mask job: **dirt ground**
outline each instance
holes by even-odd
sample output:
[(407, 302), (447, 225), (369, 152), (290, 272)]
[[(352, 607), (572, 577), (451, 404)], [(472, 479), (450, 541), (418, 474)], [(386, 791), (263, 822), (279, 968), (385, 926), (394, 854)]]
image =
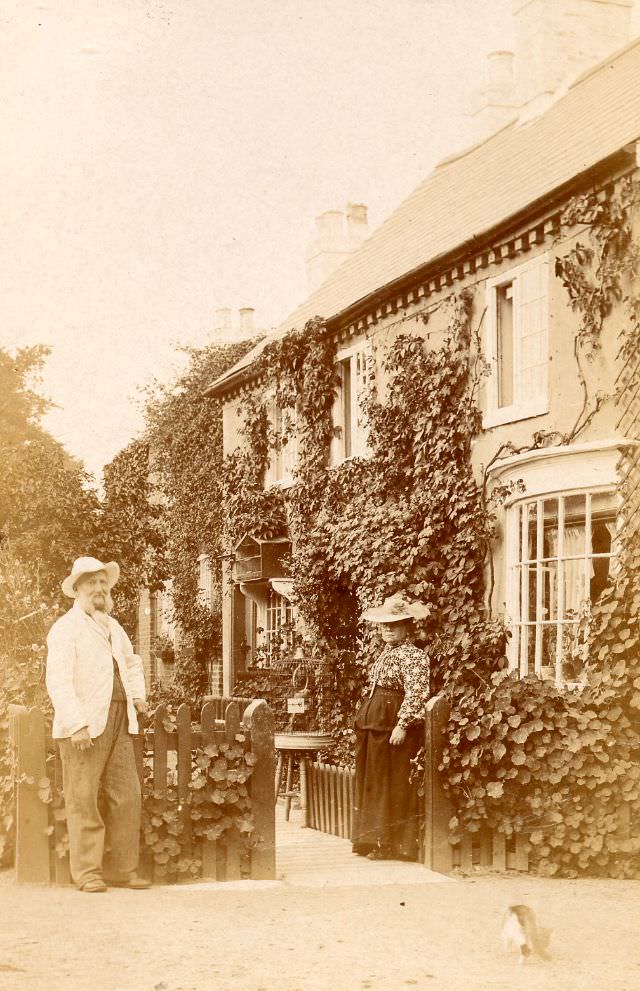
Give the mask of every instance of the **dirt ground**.
[[(247, 889), (219, 885), (156, 887), (146, 893), (115, 890), (93, 897), (71, 889), (17, 886), (9, 874), (0, 879), (1, 925), (0, 948), (0, 988), (15, 991), (318, 991), (400, 991), (405, 988), (451, 991), (534, 989), (567, 991), (636, 991), (640, 988), (640, 883), (629, 881), (559, 881), (522, 877), (462, 879), (454, 883), (315, 888), (297, 887), (274, 883)], [(552, 961), (521, 965), (502, 949), (499, 937), (502, 912), (512, 902), (525, 902), (533, 907), (543, 925), (551, 928)]]

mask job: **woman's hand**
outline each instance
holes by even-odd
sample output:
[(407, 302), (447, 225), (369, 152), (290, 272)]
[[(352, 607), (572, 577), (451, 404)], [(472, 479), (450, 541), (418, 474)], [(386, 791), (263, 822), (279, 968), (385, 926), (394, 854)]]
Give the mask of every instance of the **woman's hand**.
[(390, 741), (389, 741), (392, 746), (397, 746), (403, 744), (406, 738), (406, 730), (402, 727), (396, 725), (393, 730), (390, 737)]

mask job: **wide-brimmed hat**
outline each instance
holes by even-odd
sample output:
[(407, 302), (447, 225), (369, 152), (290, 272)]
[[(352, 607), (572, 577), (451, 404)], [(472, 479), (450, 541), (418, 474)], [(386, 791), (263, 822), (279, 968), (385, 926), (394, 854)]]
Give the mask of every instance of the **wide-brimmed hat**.
[(75, 584), (83, 575), (90, 574), (100, 571), (106, 571), (110, 589), (117, 583), (120, 571), (119, 565), (115, 562), (104, 563), (93, 557), (84, 556), (76, 559), (73, 563), (71, 573), (64, 580), (61, 584), (62, 591), (68, 598), (76, 598), (77, 592), (75, 588)]
[(369, 608), (361, 615), (364, 621), (374, 623), (389, 623), (422, 619), (428, 617), (430, 610), (426, 605), (418, 602), (410, 602), (402, 592), (387, 597), (381, 606)]

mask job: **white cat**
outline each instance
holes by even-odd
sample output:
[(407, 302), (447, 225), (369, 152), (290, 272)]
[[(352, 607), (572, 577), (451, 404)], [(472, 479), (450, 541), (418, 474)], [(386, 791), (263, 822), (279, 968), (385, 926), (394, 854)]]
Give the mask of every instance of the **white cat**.
[(519, 954), (520, 962), (523, 963), (534, 954), (541, 958), (546, 960), (550, 959), (548, 948), (550, 934), (548, 930), (539, 929), (532, 909), (525, 905), (510, 905), (507, 910), (503, 919), (502, 936), (505, 949), (510, 950), (516, 950)]

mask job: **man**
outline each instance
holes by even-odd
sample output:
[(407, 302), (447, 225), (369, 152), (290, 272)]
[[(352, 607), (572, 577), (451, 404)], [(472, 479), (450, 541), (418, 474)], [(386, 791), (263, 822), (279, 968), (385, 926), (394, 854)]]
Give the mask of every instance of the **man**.
[(64, 594), (75, 600), (72, 608), (52, 625), (47, 638), (48, 648), (46, 684), (54, 709), (53, 736), (59, 741), (69, 842), (71, 876), (79, 890), (91, 893), (106, 892), (107, 883), (140, 891), (151, 884), (137, 875), (141, 805), (140, 785), (135, 763), (132, 734), (138, 733), (137, 714), (146, 710), (143, 666), (122, 627), (108, 613), (111, 604), (110, 591), (119, 578), (119, 566), (114, 562), (104, 564), (93, 557), (80, 557), (74, 562), (70, 575), (61, 583)]

